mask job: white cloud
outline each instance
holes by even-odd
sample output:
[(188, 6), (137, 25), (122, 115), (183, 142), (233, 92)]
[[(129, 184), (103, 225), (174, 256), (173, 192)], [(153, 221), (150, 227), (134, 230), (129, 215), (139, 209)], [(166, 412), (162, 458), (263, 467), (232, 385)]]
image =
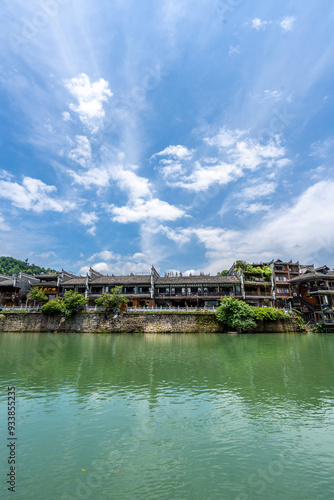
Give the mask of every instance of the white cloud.
[[(171, 240), (180, 245), (182, 245), (189, 242), (190, 240), (190, 236), (184, 233), (177, 230), (175, 230), (167, 226), (160, 225), (156, 227), (153, 227), (150, 229), (153, 234), (158, 233), (164, 234), (167, 238)], [(149, 227), (145, 229), (149, 230)]]
[(11, 229), (9, 225), (5, 222), (5, 218), (0, 214), (0, 230), (3, 231), (10, 231)]
[(334, 137), (332, 135), (324, 140), (323, 140), (312, 143), (310, 148), (311, 150), (310, 156), (317, 157), (323, 159), (332, 159), (334, 150)]
[(276, 256), (292, 259), (317, 263), (322, 255), (331, 255), (334, 242), (334, 199), (332, 195), (334, 188), (334, 181), (321, 181), (308, 188), (292, 205), (270, 214), (258, 225), (245, 230), (232, 230), (215, 227), (207, 227), (178, 229), (179, 234), (189, 238), (195, 236), (204, 246), (206, 250), (206, 257), (211, 261), (207, 267), (206, 271), (215, 272), (228, 266), (237, 259), (241, 259), (249, 261), (270, 260)]
[(254, 214), (260, 212), (268, 212), (270, 211), (272, 207), (270, 206), (265, 205), (261, 203), (252, 203), (248, 205), (246, 204), (241, 204), (238, 208), (239, 211), (245, 212), (250, 214)]
[(40, 254), (37, 255), (37, 256), (45, 259), (49, 259), (51, 257), (57, 257), (56, 253), (53, 251), (47, 251), (49, 252), (44, 252)]
[(268, 23), (267, 21), (260, 21), (262, 20), (258, 18), (254, 18), (252, 21), (252, 28), (257, 29), (255, 30), (260, 30), (260, 29), (265, 27)]
[(134, 172), (130, 170), (124, 168), (120, 166), (112, 170), (112, 179), (116, 180), (121, 190), (127, 192), (130, 198), (131, 199), (135, 199), (138, 197), (143, 197), (150, 196), (151, 194), (150, 184), (147, 178), (139, 176)]
[(83, 212), (80, 217), (79, 219), (80, 223), (84, 225), (85, 226), (91, 226), (91, 227), (87, 229), (87, 233), (94, 236), (96, 231), (96, 227), (95, 224), (99, 219), (95, 212), (87, 213)]
[(69, 158), (73, 161), (79, 164), (81, 167), (86, 168), (88, 167), (91, 161), (92, 156), (91, 145), (89, 140), (86, 136), (80, 135), (76, 135), (76, 147), (71, 150), (69, 154)]
[(93, 255), (86, 260), (91, 261), (93, 261), (99, 259), (101, 259), (105, 261), (115, 260), (119, 260), (121, 257), (120, 255), (116, 254), (114, 254), (114, 252), (108, 250), (104, 250)]
[(83, 225), (87, 226), (95, 224), (99, 219), (95, 212), (87, 213), (83, 212), (81, 215), (79, 220)]
[(293, 16), (286, 16), (280, 23), (280, 25), (284, 31), (292, 31), (294, 27), (295, 19), (295, 17)]
[(219, 154), (217, 158), (203, 157), (186, 165), (179, 161), (167, 160), (161, 160), (159, 163), (159, 168), (168, 186), (177, 187), (197, 192), (206, 190), (213, 184), (226, 184), (243, 176), (246, 170), (255, 171), (261, 167), (268, 168), (272, 168), (278, 166), (278, 162), (285, 160), (285, 148), (281, 146), (280, 140), (280, 136), (275, 136), (264, 145), (250, 137), (246, 137), (247, 131), (235, 130), (228, 130), (224, 128), (211, 137), (205, 137), (204, 142), (211, 147), (218, 148)]
[(239, 46), (235, 46), (231, 45), (229, 47), (229, 55), (236, 53), (236, 54), (240, 54)]
[(109, 206), (109, 210), (113, 221), (121, 223), (138, 222), (151, 218), (157, 219), (163, 221), (173, 221), (185, 215), (185, 211), (169, 203), (156, 199), (144, 200), (139, 198), (139, 199), (134, 200), (127, 205), (122, 207), (118, 207), (114, 205)]
[(157, 156), (167, 156), (175, 158), (181, 160), (190, 160), (192, 157), (193, 151), (183, 146), (179, 145), (175, 146), (172, 145), (167, 147), (164, 150), (157, 153), (152, 156), (152, 158), (156, 157)]
[[(121, 275), (128, 275), (131, 273), (141, 273), (150, 274), (150, 266), (147, 261), (141, 262), (134, 262), (132, 256), (125, 256), (118, 259), (112, 262), (97, 261), (90, 265), (86, 265), (81, 267), (79, 271), (81, 275), (85, 275), (91, 267), (98, 272), (111, 275), (112, 274), (120, 276)], [(91, 261), (94, 259), (90, 258), (87, 260)]]
[(16, 207), (37, 212), (51, 211), (60, 212), (75, 208), (75, 204), (67, 201), (58, 201), (48, 195), (56, 191), (56, 187), (48, 185), (38, 179), (34, 179), (29, 177), (23, 177), (22, 185), (15, 182), (4, 181), (0, 181), (0, 197), (10, 200)]
[(217, 146), (220, 150), (224, 150), (229, 147), (233, 145), (243, 136), (248, 133), (246, 131), (237, 129), (235, 130), (229, 130), (223, 127), (218, 133), (213, 135), (214, 136), (204, 138), (204, 142), (205, 142), (211, 146)]
[(63, 119), (65, 121), (70, 121), (71, 119), (70, 113), (66, 111), (62, 113)]
[(101, 187), (108, 187), (111, 176), (109, 169), (103, 167), (99, 168), (95, 167), (81, 172), (77, 172), (70, 170), (66, 170), (67, 174), (71, 176), (76, 184), (80, 185), (87, 189), (91, 188), (92, 186)]
[(13, 175), (9, 172), (3, 169), (1, 170), (0, 171), (0, 179), (8, 180), (8, 181), (13, 178)]
[(103, 102), (107, 101), (109, 97), (113, 95), (109, 88), (109, 83), (102, 78), (97, 81), (91, 83), (90, 79), (86, 74), (83, 73), (69, 80), (65, 81), (64, 85), (69, 91), (78, 101), (77, 105), (71, 103), (69, 107), (72, 111), (77, 112), (82, 123), (93, 133), (97, 132), (100, 127), (105, 114), (103, 107)]
[(129, 168), (125, 168), (121, 165), (110, 164), (97, 167), (92, 167), (78, 172), (68, 169), (67, 174), (71, 176), (76, 184), (80, 185), (88, 189), (94, 186), (97, 187), (108, 187), (111, 180), (115, 181), (120, 189), (127, 194), (131, 200), (140, 197), (151, 197), (151, 187), (148, 179), (137, 174)]
[(279, 101), (282, 97), (282, 92), (276, 89), (268, 89), (264, 91), (265, 96), (264, 98), (265, 100), (272, 99), (276, 101)]
[(259, 183), (249, 187), (245, 188), (238, 196), (239, 197), (246, 200), (252, 200), (260, 197), (267, 196), (271, 194), (275, 191), (277, 185), (273, 182), (265, 182), (261, 184), (259, 184)]

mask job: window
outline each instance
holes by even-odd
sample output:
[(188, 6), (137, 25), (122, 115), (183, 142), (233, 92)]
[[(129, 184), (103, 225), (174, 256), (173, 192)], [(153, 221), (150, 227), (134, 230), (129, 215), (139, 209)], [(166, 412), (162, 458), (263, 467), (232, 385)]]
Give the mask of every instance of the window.
[(289, 289), (287, 288), (277, 288), (277, 293), (282, 293), (287, 294), (289, 293)]
[(275, 279), (277, 279), (277, 281), (287, 281), (286, 276), (279, 276)]

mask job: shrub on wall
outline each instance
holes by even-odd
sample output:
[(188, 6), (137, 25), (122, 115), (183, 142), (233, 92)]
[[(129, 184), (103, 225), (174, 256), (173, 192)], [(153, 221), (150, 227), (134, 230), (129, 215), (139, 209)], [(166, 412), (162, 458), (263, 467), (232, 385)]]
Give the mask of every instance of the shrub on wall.
[(285, 311), (271, 307), (258, 307), (254, 308), (255, 315), (255, 319), (259, 321), (272, 321), (285, 320), (290, 319), (290, 315), (285, 312)]
[(218, 322), (229, 327), (234, 330), (238, 332), (244, 332), (253, 330), (256, 328), (255, 315), (254, 308), (243, 302), (231, 296), (232, 297), (224, 297), (221, 302), (221, 305), (218, 307), (216, 315)]
[(61, 305), (58, 301), (54, 300), (50, 300), (50, 301), (43, 305), (42, 309), (42, 313), (47, 314), (45, 315), (50, 315), (58, 313), (62, 312), (61, 311)]

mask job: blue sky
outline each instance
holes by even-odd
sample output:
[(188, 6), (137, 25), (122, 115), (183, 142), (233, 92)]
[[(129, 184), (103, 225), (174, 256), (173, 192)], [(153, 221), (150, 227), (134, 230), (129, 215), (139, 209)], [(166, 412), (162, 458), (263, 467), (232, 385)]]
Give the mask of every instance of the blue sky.
[(124, 274), (147, 271), (153, 263), (160, 272), (172, 269), (216, 273), (239, 259), (254, 261), (291, 258), (306, 263), (334, 265), (334, 181), (333, 177), (334, 125), (333, 121), (334, 5), (330, 0), (316, 1), (177, 0), (143, 1), (42, 0), (36, 1), (3, 0), (1, 21), (0, 100), (0, 215), (1, 253), (46, 266), (84, 274), (89, 265), (104, 273)]

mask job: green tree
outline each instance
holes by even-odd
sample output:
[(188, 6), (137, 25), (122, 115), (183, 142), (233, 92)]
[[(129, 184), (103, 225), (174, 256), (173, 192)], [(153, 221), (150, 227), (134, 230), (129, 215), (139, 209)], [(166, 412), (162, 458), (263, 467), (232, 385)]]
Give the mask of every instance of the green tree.
[(62, 308), (61, 307), (61, 303), (57, 300), (51, 300), (44, 304), (42, 308), (42, 313), (47, 314), (45, 315), (50, 315), (61, 312)]
[(95, 300), (96, 305), (103, 306), (106, 314), (117, 308), (120, 308), (123, 303), (127, 303), (129, 301), (126, 297), (121, 294), (122, 290), (122, 286), (119, 286), (111, 289), (109, 293), (105, 293), (100, 297)]
[(61, 305), (61, 310), (64, 314), (67, 319), (72, 316), (77, 312), (83, 309), (83, 306), (89, 301), (84, 296), (71, 290), (64, 293), (64, 297), (59, 301)]
[(221, 305), (218, 307), (216, 315), (218, 322), (231, 328), (239, 332), (244, 332), (252, 330), (256, 328), (256, 322), (254, 321), (255, 315), (254, 309), (247, 304), (231, 296), (229, 297), (224, 297), (221, 302)]
[(30, 300), (34, 301), (34, 306), (37, 304), (35, 303), (39, 304), (48, 300), (48, 296), (38, 287), (32, 287), (30, 291), (27, 296)]
[(217, 273), (218, 276), (227, 276), (228, 274), (228, 270), (224, 270), (222, 271)]
[(241, 268), (239, 269), (244, 270), (245, 270), (247, 266), (247, 263), (245, 261), (241, 260), (237, 260), (235, 263), (235, 269)]
[(36, 266), (33, 264), (29, 264), (28, 259), (26, 259), (23, 261), (10, 257), (0, 256), (0, 274), (8, 275), (10, 276), (13, 274), (19, 274), (21, 271), (28, 274), (41, 274), (42, 272), (46, 273), (51, 272), (56, 272), (50, 268), (46, 269), (42, 267)]

